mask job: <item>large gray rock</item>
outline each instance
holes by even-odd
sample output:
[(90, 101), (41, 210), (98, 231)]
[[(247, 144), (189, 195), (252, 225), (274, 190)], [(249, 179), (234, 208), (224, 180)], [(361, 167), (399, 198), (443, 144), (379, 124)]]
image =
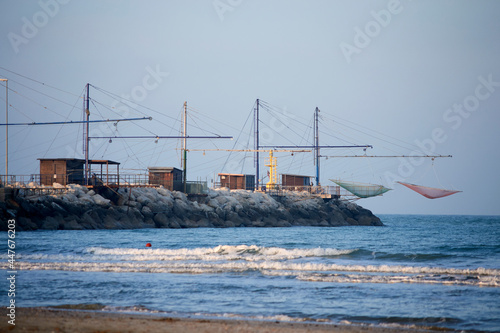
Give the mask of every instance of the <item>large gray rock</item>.
[(164, 213), (159, 213), (155, 215), (154, 220), (156, 227), (161, 228), (167, 228), (168, 226), (169, 221), (167, 217)]
[(64, 224), (64, 220), (59, 216), (54, 217), (50, 216), (43, 221), (43, 222), (41, 226), (41, 229), (48, 230), (58, 230), (60, 225)]

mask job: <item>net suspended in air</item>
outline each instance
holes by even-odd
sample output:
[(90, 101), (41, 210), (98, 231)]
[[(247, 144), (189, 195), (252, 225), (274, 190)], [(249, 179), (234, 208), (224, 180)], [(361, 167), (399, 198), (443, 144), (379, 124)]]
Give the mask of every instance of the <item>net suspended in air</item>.
[(425, 197), (430, 199), (434, 199), (448, 196), (462, 191), (449, 190), (429, 187), (412, 184), (408, 183), (400, 182), (398, 180), (397, 184), (398, 183), (409, 188)]
[(381, 195), (392, 189), (387, 188), (382, 185), (356, 182), (336, 180), (331, 179), (331, 181), (350, 192), (356, 196), (360, 198), (367, 198)]

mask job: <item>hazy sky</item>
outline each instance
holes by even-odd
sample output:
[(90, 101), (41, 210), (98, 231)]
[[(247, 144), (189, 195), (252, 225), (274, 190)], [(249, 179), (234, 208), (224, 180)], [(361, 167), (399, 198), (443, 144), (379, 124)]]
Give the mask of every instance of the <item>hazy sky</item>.
[[(235, 140), (189, 140), (188, 147), (200, 149), (231, 148), (253, 148), (253, 111), (257, 97), (263, 101), (261, 124), (263, 144), (289, 145), (294, 144), (309, 145), (313, 143), (312, 121), (315, 108), (320, 108), (320, 140), (322, 145), (371, 144), (367, 155), (405, 155), (438, 154), (454, 156), (434, 160), (418, 158), (321, 158), (321, 185), (333, 185), (332, 178), (382, 184), (395, 189), (380, 197), (357, 201), (375, 213), (472, 214), (500, 214), (500, 178), (498, 174), (500, 133), (500, 1), (409, 1), (334, 1), (259, 0), (99, 1), (60, 0), (16, 1), (0, 0), (0, 77), (9, 79), (9, 122), (38, 122), (82, 119), (82, 98), (85, 85), (90, 82), (91, 119), (153, 116), (153, 121), (93, 125), (90, 132), (96, 136), (153, 135), (180, 135), (183, 101), (189, 104), (189, 135), (231, 135)], [(55, 126), (9, 126), (9, 174), (33, 174), (39, 172), (37, 157), (82, 157), (82, 125)], [(180, 166), (180, 141), (171, 139), (153, 140), (94, 139), (91, 143), (91, 158), (120, 161), (122, 173), (142, 173), (149, 166)], [(254, 173), (253, 155), (249, 153), (203, 152), (191, 151), (188, 162), (188, 178), (211, 181), (217, 172)], [(312, 153), (278, 153), (278, 172), (315, 176)], [(429, 200), (393, 181), (400, 180), (429, 186), (457, 189), (464, 192), (446, 198)], [(324, 156), (365, 154), (362, 149), (325, 149), (320, 152)], [(5, 126), (0, 131), (0, 173), (5, 173)], [(5, 120), (5, 83), (0, 81), (0, 120)], [(265, 154), (261, 154), (261, 175), (266, 176)]]

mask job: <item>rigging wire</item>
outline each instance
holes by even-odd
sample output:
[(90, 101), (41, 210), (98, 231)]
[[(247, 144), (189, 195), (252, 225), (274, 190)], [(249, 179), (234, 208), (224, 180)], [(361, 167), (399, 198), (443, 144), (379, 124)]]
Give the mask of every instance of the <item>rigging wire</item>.
[[(236, 146), (241, 136), (244, 131), (243, 130), (245, 127), (253, 112), (256, 105), (256, 103), (255, 101), (246, 119), (241, 131), (240, 132), (231, 149), (235, 149)], [(223, 165), (222, 169), (224, 169), (230, 158), (232, 154), (232, 152), (230, 152)]]
[[(283, 115), (276, 115), (276, 113), (267, 106), (264, 103), (263, 108), (263, 110), (268, 111), (274, 118), (272, 119), (274, 119), (288, 129), (293, 133), (297, 133), (304, 132), (300, 129), (293, 129), (281, 119)], [(286, 143), (290, 143), (290, 137), (292, 136), (286, 136), (280, 131), (273, 130), (267, 123), (263, 121), (261, 117), (259, 119), (259, 124), (265, 125), (264, 126), (264, 128), (268, 128), (276, 135), (284, 139)], [(298, 123), (302, 124), (301, 122)]]
[[(267, 107), (268, 109), (279, 110), (283, 111), (283, 108), (278, 107), (271, 104), (263, 100), (259, 100), (259, 105), (263, 105)], [(302, 119), (303, 121), (307, 121), (307, 119), (305, 119), (295, 114), (290, 114), (294, 117), (290, 117), (290, 119), (303, 125), (305, 124), (297, 119)]]
[(0, 66), (0, 69), (16, 75), (42, 85), (59, 91), (73, 96), (74, 97), (81, 97), (81, 95), (77, 95), (73, 93), (66, 91), (56, 87), (43, 82), (26, 76), (13, 71), (12, 71)]
[[(10, 103), (9, 104), (9, 109), (14, 109), (16, 112), (16, 114), (20, 114), (27, 118), (28, 119), (32, 122), (35, 122), (32, 118), (19, 109), (15, 106)], [(5, 98), (0, 97), (0, 100), (3, 102), (5, 102)]]
[(289, 125), (282, 121), (281, 118), (282, 115), (277, 114), (279, 115), (274, 114), (277, 113), (273, 110), (265, 106), (263, 108), (266, 110), (276, 118), (273, 119), (276, 119), (278, 121), (285, 127), (292, 131), (293, 131), (289, 126)]
[[(9, 161), (16, 162), (14, 161), (19, 161), (23, 160), (27, 158), (33, 158), (33, 146), (32, 146), (16, 150), (16, 154), (11, 158), (9, 155)], [(58, 146), (54, 146), (54, 149), (58, 148), (65, 147), (67, 144), (65, 140), (60, 140), (65, 142)], [(65, 138), (73, 135), (73, 133), (69, 133), (60, 136), (61, 138)], [(28, 151), (29, 149), (29, 152), (24, 155), (21, 155), (20, 152)], [(52, 141), (51, 140), (44, 141), (44, 145)]]
[[(42, 95), (56, 101), (66, 105), (72, 107), (73, 105), (67, 102), (60, 99), (54, 97), (45, 93), (40, 91), (21, 83), (21, 82), (15, 80), (9, 79), (9, 81), (11, 81), (17, 84), (26, 88)], [(80, 97), (79, 95), (78, 97)]]
[[(345, 139), (335, 135), (333, 135), (329, 132), (323, 131), (325, 130), (320, 129), (319, 132), (322, 134), (340, 141), (341, 142), (345, 144), (354, 145), (355, 145), (356, 138), (351, 137), (345, 133), (341, 133), (342, 135), (352, 141), (349, 141)], [(329, 126), (323, 118), (320, 118), (320, 122), (326, 126)]]
[[(153, 109), (137, 103), (137, 102), (129, 100), (110, 92), (98, 87), (91, 85), (94, 89), (111, 97), (118, 101), (123, 102), (124, 101), (129, 102), (137, 106), (139, 106), (157, 114), (161, 115), (172, 120), (176, 121), (178, 120), (166, 114), (160, 112)], [(123, 103), (139, 113), (143, 115), (147, 115), (145, 113), (141, 111), (127, 103), (127, 104)], [(154, 119), (157, 121), (166, 126), (171, 127), (172, 125), (163, 122), (157, 119)]]
[[(166, 114), (160, 112), (153, 109), (137, 103), (137, 102), (133, 101), (120, 97), (119, 96), (115, 94), (98, 87), (91, 85), (92, 87), (98, 91), (111, 97), (122, 102), (125, 101), (129, 102), (135, 105), (146, 109), (150, 111), (158, 114), (173, 120), (176, 122), (179, 120)], [(139, 108), (134, 107), (128, 103), (127, 104), (123, 103), (126, 105), (139, 113), (143, 115), (147, 115), (146, 114), (138, 109)], [(169, 124), (162, 121), (158, 119), (155, 119), (157, 122), (173, 129), (172, 125)], [(193, 126), (192, 127), (202, 130), (204, 130), (203, 128), (197, 125)], [(218, 134), (214, 133), (212, 133), (213, 135), (218, 136)], [(114, 107), (108, 106), (111, 110)], [(188, 109), (190, 108), (188, 105)], [(156, 135), (158, 134), (154, 134), (152, 135)]]
[(27, 96), (22, 94), (21, 93), (17, 91), (12, 89), (9, 86), (8, 90), (24, 98), (41, 107), (46, 110), (51, 112), (63, 118), (64, 118), (64, 115), (61, 114), (42, 104)]
[[(198, 125), (197, 121), (195, 120), (200, 120), (199, 118), (195, 117), (196, 116), (189, 112), (188, 111), (187, 115), (189, 119), (193, 121), (198, 128), (202, 129), (202, 132), (206, 135), (210, 134), (214, 136), (218, 136), (219, 134), (209, 131), (202, 127)], [(208, 140), (211, 141), (214, 146), (217, 148), (218, 148), (212, 141), (213, 140)], [(189, 106), (188, 109), (189, 111)], [(191, 122), (190, 123), (191, 125)]]
[[(302, 142), (309, 143), (307, 138), (311, 136), (311, 131), (313, 127), (312, 125), (314, 120), (311, 116), (309, 123), (306, 128), (307, 128), (307, 131), (303, 131), (300, 140), (299, 145), (304, 145), (304, 143)], [(303, 167), (305, 161), (304, 161), (306, 157), (306, 154), (301, 154), (300, 157), (300, 162), (298, 172), (300, 173)], [(287, 173), (289, 172), (292, 165), (295, 160), (295, 156), (294, 154), (292, 160), (288, 165)], [(313, 159), (314, 161), (314, 156)]]
[[(157, 165), (159, 159), (162, 155), (164, 151), (166, 144), (167, 143), (163, 143), (163, 146), (161, 151), (160, 154), (158, 154), (157, 158), (154, 164), (155, 165)], [(172, 126), (168, 135), (170, 136), (174, 130), (174, 129)], [(177, 147), (177, 143), (178, 145), (179, 141), (178, 139), (176, 142), (176, 149)], [(178, 113), (178, 118), (181, 117), (181, 113)], [(177, 122), (178, 120), (180, 124), (180, 119), (176, 119)]]
[[(290, 128), (291, 124), (296, 123), (301, 126), (297, 129), (300, 129), (307, 125), (303, 122), (295, 118), (299, 118), (298, 116), (291, 114), (290, 113), (291, 117), (286, 115), (286, 111), (282, 109), (279, 109), (275, 107), (269, 107), (265, 101), (263, 101), (263, 109), (267, 111), (273, 116), (275, 120), (279, 121), (283, 126), (294, 132), (298, 130)], [(282, 120), (285, 116), (287, 120), (290, 120), (290, 125), (286, 123)], [(280, 114), (277, 110), (281, 110)]]
[[(241, 165), (240, 174), (243, 174), (244, 166), (245, 168), (245, 163), (244, 163), (247, 157), (252, 157), (247, 155), (251, 152), (244, 152)], [(250, 147), (250, 140), (251, 136), (249, 134), (247, 137), (246, 147)], [(253, 129), (253, 123), (251, 126), (251, 129)], [(251, 112), (250, 113), (251, 115)]]
[[(102, 119), (106, 119), (104, 117), (98, 108), (96, 104), (95, 104), (93, 99), (90, 99), (91, 102), (97, 112)], [(107, 126), (110, 132), (113, 132), (112, 128), (110, 127), (109, 123), (105, 123), (105, 126)]]
[[(65, 125), (60, 125), (58, 131), (54, 137), (51, 143), (47, 149), (43, 156), (44, 159), (51, 148), (61, 131), (64, 126)], [(76, 105), (79, 101), (80, 96), (79, 95), (77, 100), (72, 107), (65, 120), (66, 121), (68, 120), (71, 114), (76, 107)]]
[[(91, 98), (92, 101), (95, 106), (94, 102), (106, 108), (110, 111), (114, 113), (119, 116), (123, 116), (117, 112), (110, 107), (102, 103), (95, 100), (96, 99)], [(151, 131), (147, 128), (141, 125), (137, 124), (134, 124), (137, 126), (143, 129), (151, 134), (156, 136), (157, 134)], [(143, 115), (145, 115), (144, 112)], [(101, 116), (102, 118), (102, 115)], [(103, 118), (104, 120), (104, 117)]]
[(435, 169), (434, 162), (434, 157), (432, 160), (432, 169), (434, 173), (436, 179), (441, 188), (445, 188), (442, 184)]
[[(419, 150), (419, 148), (415, 145), (393, 137), (375, 130), (353, 122), (342, 118), (337, 116), (330, 115), (329, 113), (324, 114), (328, 117), (332, 117), (332, 121), (333, 121), (343, 126), (358, 132), (365, 134), (365, 135), (374, 137), (389, 144), (397, 146), (404, 149), (408, 149), (412, 150), (416, 149)], [(395, 143), (366, 132), (355, 128), (351, 126), (341, 123), (343, 122), (348, 123), (353, 125), (358, 126), (364, 129), (375, 133), (381, 136), (389, 138), (396, 141), (400, 142), (402, 144)], [(407, 146), (400, 145), (404, 144)], [(341, 121), (337, 120), (340, 119)]]
[[(314, 120), (314, 116), (312, 116), (308, 125), (308, 130), (306, 138), (307, 137), (313, 137), (312, 132)], [(299, 171), (300, 173), (304, 165), (306, 157), (306, 154), (301, 154), (301, 162), (300, 164)], [(313, 155), (313, 162), (314, 160), (314, 153)], [(310, 143), (306, 141), (308, 140), (305, 141), (308, 143)], [(314, 141), (314, 138), (313, 139)]]
[[(224, 128), (228, 128), (232, 129), (236, 131), (239, 131), (240, 129), (236, 127), (231, 124), (228, 124), (218, 119), (213, 118), (206, 114), (200, 112), (198, 109), (194, 108), (195, 112), (199, 117), (203, 117), (208, 119), (214, 122), (218, 125), (222, 125)], [(193, 107), (188, 106), (188, 109), (190, 109)]]
[[(142, 165), (144, 168), (144, 164), (141, 161), (133, 151), (128, 142), (126, 141), (128, 140), (124, 140), (121, 142), (127, 155), (127, 160), (130, 159), (131, 159), (137, 162), (139, 164), (137, 165)], [(132, 153), (132, 157), (131, 155)]]

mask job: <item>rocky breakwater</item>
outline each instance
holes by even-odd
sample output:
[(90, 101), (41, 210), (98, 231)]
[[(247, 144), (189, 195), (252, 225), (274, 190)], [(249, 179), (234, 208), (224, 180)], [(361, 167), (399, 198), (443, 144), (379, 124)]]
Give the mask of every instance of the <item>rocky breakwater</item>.
[(326, 227), (354, 225), (377, 226), (383, 225), (380, 220), (369, 211), (354, 203), (341, 200), (333, 200), (326, 202), (319, 198), (313, 198), (301, 193), (290, 192), (285, 196), (275, 197), (262, 193), (246, 191), (210, 190), (207, 196), (188, 197), (183, 193), (160, 188), (122, 188), (115, 192), (106, 188), (94, 191), (78, 185), (67, 185), (61, 194), (26, 197), (19, 196), (15, 199), (0, 203), (2, 229), (6, 231), (6, 220), (16, 218), (18, 230), (35, 230), (39, 229), (58, 230), (160, 228), (232, 227), (279, 227), (302, 226), (321, 226)]

